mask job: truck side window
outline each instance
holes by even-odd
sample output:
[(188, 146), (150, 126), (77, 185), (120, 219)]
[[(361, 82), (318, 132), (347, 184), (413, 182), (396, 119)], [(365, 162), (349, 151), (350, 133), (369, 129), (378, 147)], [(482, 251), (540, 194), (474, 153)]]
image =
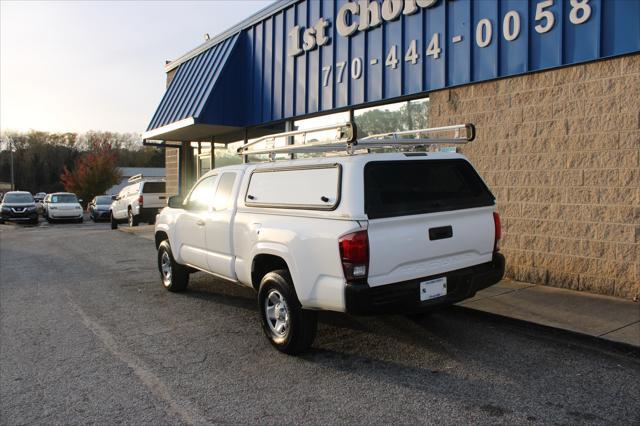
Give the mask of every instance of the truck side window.
[(207, 210), (213, 200), (213, 196), (217, 175), (215, 175), (203, 179), (193, 188), (186, 203), (186, 207), (190, 210)]
[(236, 177), (236, 173), (223, 173), (220, 178), (220, 182), (216, 191), (213, 206), (215, 210), (224, 210), (228, 208), (231, 204), (231, 194), (235, 183)]

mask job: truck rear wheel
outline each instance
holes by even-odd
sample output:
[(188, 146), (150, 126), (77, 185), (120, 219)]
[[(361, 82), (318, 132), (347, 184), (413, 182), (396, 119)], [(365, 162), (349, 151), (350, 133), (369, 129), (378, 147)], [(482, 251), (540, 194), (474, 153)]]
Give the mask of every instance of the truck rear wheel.
[(268, 273), (262, 278), (258, 294), (259, 310), (264, 333), (272, 345), (281, 352), (293, 355), (304, 351), (310, 347), (315, 337), (317, 329), (317, 312), (302, 309), (294, 289), (290, 274), (287, 270), (277, 270)]
[(139, 220), (137, 216), (133, 214), (133, 213), (132, 209), (129, 209), (128, 212), (128, 223), (130, 227), (134, 227), (138, 226), (139, 222)]
[(168, 290), (174, 292), (179, 292), (184, 291), (187, 287), (189, 279), (189, 271), (186, 266), (178, 264), (173, 257), (169, 241), (165, 240), (160, 243), (158, 250), (158, 267), (163, 285)]

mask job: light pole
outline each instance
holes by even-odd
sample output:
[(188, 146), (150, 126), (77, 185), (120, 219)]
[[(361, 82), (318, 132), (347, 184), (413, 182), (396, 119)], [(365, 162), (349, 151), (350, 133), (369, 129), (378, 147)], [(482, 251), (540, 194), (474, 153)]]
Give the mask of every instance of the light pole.
[(13, 141), (11, 137), (7, 135), (7, 140), (10, 153), (10, 164), (11, 184), (11, 191), (15, 191), (14, 170), (13, 148)]

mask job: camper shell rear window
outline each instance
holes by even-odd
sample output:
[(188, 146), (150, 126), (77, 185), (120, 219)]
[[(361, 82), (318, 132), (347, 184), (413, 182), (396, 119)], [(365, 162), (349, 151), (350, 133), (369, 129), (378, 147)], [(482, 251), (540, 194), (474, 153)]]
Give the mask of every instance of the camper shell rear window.
[(412, 215), (495, 205), (495, 198), (472, 166), (464, 159), (449, 159), (445, 160), (385, 161), (369, 162), (364, 169), (365, 201), (365, 213), (372, 219)]
[(157, 193), (164, 194), (165, 192), (165, 182), (144, 182), (143, 187), (143, 193)]

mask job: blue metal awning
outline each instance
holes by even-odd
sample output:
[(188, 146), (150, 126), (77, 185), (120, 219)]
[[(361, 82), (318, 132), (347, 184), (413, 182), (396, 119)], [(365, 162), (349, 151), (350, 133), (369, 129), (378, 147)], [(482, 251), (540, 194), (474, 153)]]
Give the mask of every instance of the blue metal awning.
[(200, 118), (206, 111), (207, 104), (218, 83), (227, 63), (238, 43), (240, 33), (237, 33), (218, 44), (185, 62), (179, 66), (146, 130), (142, 139), (169, 140), (193, 140), (218, 133), (227, 133), (236, 129), (234, 126), (216, 125), (201, 122)]

